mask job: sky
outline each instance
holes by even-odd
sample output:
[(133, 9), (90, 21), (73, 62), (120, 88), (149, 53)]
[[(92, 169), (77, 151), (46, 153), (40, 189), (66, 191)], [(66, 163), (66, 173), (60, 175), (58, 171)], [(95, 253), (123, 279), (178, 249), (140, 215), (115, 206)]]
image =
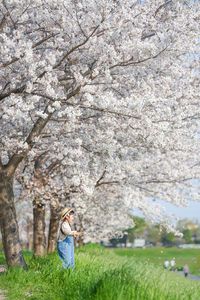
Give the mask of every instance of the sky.
[(193, 220), (198, 220), (200, 223), (200, 202), (190, 201), (188, 207), (177, 207), (169, 203), (166, 203), (165, 201), (164, 206), (166, 207), (166, 211), (170, 213), (174, 214), (181, 219), (186, 218)]
[[(166, 212), (170, 214), (170, 215), (172, 214), (179, 218), (179, 219), (183, 219), (186, 218), (192, 220), (197, 220), (200, 224), (200, 202), (190, 201), (188, 205), (188, 207), (178, 207), (172, 204), (162, 201), (158, 201), (156, 202), (162, 205), (166, 208)], [(136, 210), (135, 209), (133, 213), (137, 215), (142, 216), (141, 212), (140, 212)], [(155, 205), (155, 202), (154, 203)]]

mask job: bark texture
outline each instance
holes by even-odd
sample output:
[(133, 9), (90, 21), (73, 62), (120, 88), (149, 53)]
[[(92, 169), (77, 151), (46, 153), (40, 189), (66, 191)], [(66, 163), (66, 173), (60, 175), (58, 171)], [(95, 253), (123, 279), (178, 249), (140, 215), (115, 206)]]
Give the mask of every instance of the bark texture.
[(13, 177), (8, 175), (6, 170), (1, 170), (0, 173), (0, 225), (2, 237), (3, 246), (7, 264), (9, 267), (20, 266), (27, 269), (27, 266), (23, 257), (22, 250), (19, 237), (19, 232), (17, 219), (14, 201), (13, 184)]
[(48, 253), (50, 253), (54, 252), (56, 248), (57, 236), (57, 232), (59, 223), (60, 215), (60, 210), (54, 206), (52, 204), (50, 207), (50, 222), (49, 227), (48, 244)]
[(31, 251), (33, 250), (33, 222), (31, 218), (27, 218), (26, 221), (27, 225), (26, 226), (27, 239), (26, 248)]
[(46, 254), (46, 246), (45, 227), (45, 205), (39, 198), (35, 198), (33, 202), (33, 242), (34, 256), (42, 256)]

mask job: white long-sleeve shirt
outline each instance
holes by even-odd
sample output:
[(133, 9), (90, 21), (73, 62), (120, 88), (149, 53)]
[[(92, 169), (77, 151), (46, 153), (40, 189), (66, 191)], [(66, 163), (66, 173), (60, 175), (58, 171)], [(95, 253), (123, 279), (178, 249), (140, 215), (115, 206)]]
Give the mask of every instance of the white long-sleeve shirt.
[(64, 240), (67, 236), (73, 236), (73, 232), (70, 225), (67, 221), (61, 221), (59, 224), (58, 231), (57, 240), (60, 241)]

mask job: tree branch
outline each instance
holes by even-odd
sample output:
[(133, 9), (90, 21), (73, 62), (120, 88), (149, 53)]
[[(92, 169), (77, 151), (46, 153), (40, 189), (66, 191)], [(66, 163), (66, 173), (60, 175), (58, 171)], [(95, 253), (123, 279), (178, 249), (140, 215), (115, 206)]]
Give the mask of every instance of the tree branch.
[(172, 0), (167, 0), (169, 1), (166, 1), (156, 9), (154, 16), (155, 18), (156, 16), (160, 10), (168, 5), (168, 4), (172, 3)]
[[(135, 116), (128, 114), (123, 113), (114, 111), (108, 109), (100, 108), (94, 106), (90, 106), (78, 105), (80, 108), (92, 110), (97, 111), (104, 113), (112, 114), (117, 116), (126, 117), (127, 117), (140, 120), (141, 118), (137, 116)], [(74, 105), (69, 103), (68, 103), (70, 105)]]
[(156, 58), (161, 54), (167, 49), (169, 45), (167, 45), (167, 46), (155, 55), (142, 59), (138, 61), (133, 61), (133, 57), (126, 61), (122, 62), (120, 62), (110, 67), (110, 69), (112, 69), (118, 67), (123, 67), (133, 65), (137, 65), (152, 59), (155, 59)]
[[(34, 138), (39, 136), (46, 125), (51, 118), (53, 114), (48, 112), (48, 105), (47, 105), (44, 111), (44, 113), (47, 113), (48, 117), (44, 119), (40, 117), (36, 122), (33, 127), (30, 133), (25, 142), (26, 143), (28, 144), (29, 148), (21, 153), (15, 153), (10, 159), (6, 167), (7, 169), (8, 175), (11, 176), (13, 175), (20, 162), (25, 158), (27, 154), (32, 148), (34, 144), (33, 142)], [(81, 86), (78, 86), (75, 90), (68, 94), (68, 96), (66, 97), (66, 101), (67, 100), (79, 93)], [(44, 95), (41, 96), (48, 98), (48, 96)]]
[(102, 174), (98, 180), (97, 181), (95, 185), (95, 187), (97, 187), (101, 184), (100, 183), (105, 176), (106, 172), (106, 170), (104, 170)]
[(16, 30), (16, 23), (15, 23), (9, 10), (7, 7), (6, 2), (7, 1), (3, 0), (2, 3), (5, 8), (7, 12), (14, 27)]
[(63, 160), (59, 160), (57, 159), (56, 161), (51, 163), (48, 168), (47, 168), (45, 173), (47, 174), (51, 174), (55, 169), (61, 165), (61, 161)]
[[(25, 158), (27, 154), (32, 148), (34, 144), (33, 142), (34, 138), (39, 136), (45, 126), (50, 119), (52, 115), (52, 113), (49, 113), (47, 118), (45, 119), (39, 118), (34, 125), (30, 133), (25, 142), (26, 143), (29, 145), (28, 149), (20, 153), (17, 153), (13, 154), (8, 163), (6, 167), (8, 176), (12, 176), (14, 173), (20, 162)], [(48, 111), (47, 110), (47, 106), (45, 110), (44, 112)]]
[(187, 178), (182, 178), (182, 179), (180, 178), (168, 180), (164, 180), (154, 179), (146, 181), (140, 182), (137, 183), (139, 184), (144, 184), (159, 183), (179, 183), (187, 181), (194, 179), (198, 179), (193, 177), (189, 177)]
[(22, 86), (18, 88), (13, 89), (8, 92), (1, 94), (0, 95), (0, 101), (9, 96), (13, 93), (15, 94), (20, 93), (22, 93), (25, 88), (25, 85)]
[[(33, 49), (39, 46), (51, 38), (54, 37), (60, 33), (55, 33), (57, 34), (51, 34), (44, 38), (39, 41), (32, 46), (32, 50)], [(23, 55), (19, 58), (14, 58), (9, 62), (7, 62), (1, 65), (0, 67), (3, 68), (7, 67), (12, 64), (18, 61), (25, 56)]]
[[(2, 20), (1, 18), (0, 27), (0, 31), (1, 31), (6, 23), (6, 16), (4, 13)], [(7, 15), (8, 15), (8, 14), (7, 13)]]
[(105, 182), (101, 182), (97, 185), (94, 186), (97, 187), (98, 187), (102, 185), (109, 185), (114, 184), (118, 184), (121, 182), (117, 181), (109, 181)]
[(88, 37), (81, 43), (73, 47), (72, 48), (72, 49), (68, 51), (68, 52), (63, 55), (63, 56), (57, 64), (55, 64), (53, 68), (55, 69), (59, 67), (62, 63), (70, 54), (78, 49), (82, 46), (86, 44), (88, 41), (93, 35), (97, 30), (99, 28), (100, 24), (98, 25), (97, 25)]
[(3, 170), (4, 166), (2, 162), (1, 157), (0, 158), (0, 170)]

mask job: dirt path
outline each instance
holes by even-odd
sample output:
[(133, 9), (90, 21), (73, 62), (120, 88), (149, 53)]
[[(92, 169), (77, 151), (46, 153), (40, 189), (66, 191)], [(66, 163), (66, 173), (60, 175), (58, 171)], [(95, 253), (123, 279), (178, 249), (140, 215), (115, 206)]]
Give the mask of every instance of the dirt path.
[[(192, 280), (196, 280), (199, 281), (200, 280), (200, 276), (189, 274), (187, 278), (188, 279)], [(180, 272), (176, 272), (182, 276), (184, 276), (184, 273), (182, 271), (178, 271)]]
[(0, 290), (0, 300), (6, 300), (5, 296), (2, 290)]

